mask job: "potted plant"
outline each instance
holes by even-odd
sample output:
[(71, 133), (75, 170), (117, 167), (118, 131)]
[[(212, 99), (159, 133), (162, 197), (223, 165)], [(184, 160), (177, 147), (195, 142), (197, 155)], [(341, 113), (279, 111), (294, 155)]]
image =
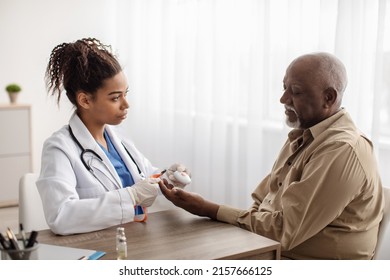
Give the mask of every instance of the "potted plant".
[(17, 84), (13, 83), (6, 86), (6, 88), (5, 88), (8, 93), (10, 100), (11, 104), (17, 103), (16, 102), (18, 94), (21, 90), (21, 87)]

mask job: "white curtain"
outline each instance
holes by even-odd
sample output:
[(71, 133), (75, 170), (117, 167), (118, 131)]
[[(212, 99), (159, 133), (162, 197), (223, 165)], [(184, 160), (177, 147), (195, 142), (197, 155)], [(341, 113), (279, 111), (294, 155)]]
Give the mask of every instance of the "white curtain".
[(166, 167), (175, 162), (182, 162), (192, 170), (193, 183), (189, 189), (217, 202), (230, 204), (240, 207), (246, 207), (251, 203), (250, 193), (269, 171), (289, 129), (284, 124), (283, 106), (279, 102), (285, 69), (293, 58), (308, 52), (325, 51), (333, 53), (345, 62), (349, 75), (349, 83), (344, 103), (361, 129), (370, 136), (381, 155), (381, 168), (390, 163), (389, 147), (385, 140), (389, 134), (389, 61), (390, 45), (388, 39), (390, 32), (389, 0), (183, 0), (117, 0), (117, 39), (114, 46), (125, 69), (130, 85), (130, 112), (125, 128), (141, 151), (158, 167)]

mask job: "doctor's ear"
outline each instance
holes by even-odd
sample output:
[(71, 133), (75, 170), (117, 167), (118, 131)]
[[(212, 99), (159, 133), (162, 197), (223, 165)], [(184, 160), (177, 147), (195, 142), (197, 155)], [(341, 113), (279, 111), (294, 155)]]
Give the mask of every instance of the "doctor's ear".
[(88, 109), (90, 106), (92, 100), (92, 96), (90, 94), (83, 92), (79, 92), (77, 95), (77, 104), (81, 107), (85, 109)]

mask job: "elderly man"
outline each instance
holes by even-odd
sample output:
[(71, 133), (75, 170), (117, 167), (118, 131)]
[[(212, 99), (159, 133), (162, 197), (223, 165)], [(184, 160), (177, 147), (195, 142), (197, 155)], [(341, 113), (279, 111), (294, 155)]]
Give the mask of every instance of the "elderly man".
[(166, 198), (176, 205), (194, 214), (229, 223), (281, 242), (283, 257), (291, 259), (371, 259), (375, 251), (379, 224), (382, 218), (384, 204), (382, 194), (382, 187), (371, 142), (357, 129), (348, 113), (341, 106), (343, 94), (347, 83), (346, 69), (337, 57), (327, 53), (315, 53), (297, 57), (287, 68), (283, 82), (284, 92), (279, 101), (284, 104), (287, 124), (293, 128), (269, 175), (263, 179), (252, 194), (253, 204), (247, 211), (210, 202), (195, 194), (161, 183), (160, 187)]

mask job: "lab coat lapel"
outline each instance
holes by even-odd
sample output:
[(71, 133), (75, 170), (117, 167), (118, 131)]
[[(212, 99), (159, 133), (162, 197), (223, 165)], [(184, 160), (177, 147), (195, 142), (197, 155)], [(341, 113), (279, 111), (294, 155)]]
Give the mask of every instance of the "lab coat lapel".
[[(141, 175), (138, 171), (137, 167), (133, 161), (130, 157), (125, 148), (123, 143), (119, 137), (114, 132), (112, 127), (108, 126), (107, 125), (106, 129), (110, 137), (112, 142), (131, 174), (133, 178), (134, 182), (138, 182), (139, 180), (144, 179), (144, 172), (143, 167), (138, 161), (137, 163), (142, 173), (142, 177)], [(135, 161), (137, 161), (137, 159), (133, 153), (132, 155)], [(131, 149), (128, 148), (129, 153), (132, 153)]]
[(77, 115), (75, 112), (70, 119), (69, 123), (72, 129), (73, 133), (84, 149), (88, 149), (92, 150), (98, 154), (102, 159), (105, 167), (99, 168), (105, 176), (109, 178), (114, 184), (115, 182), (115, 187), (103, 186), (109, 189), (115, 189), (122, 188), (122, 184), (120, 179), (114, 167), (111, 162), (95, 140), (90, 133), (84, 124)]

